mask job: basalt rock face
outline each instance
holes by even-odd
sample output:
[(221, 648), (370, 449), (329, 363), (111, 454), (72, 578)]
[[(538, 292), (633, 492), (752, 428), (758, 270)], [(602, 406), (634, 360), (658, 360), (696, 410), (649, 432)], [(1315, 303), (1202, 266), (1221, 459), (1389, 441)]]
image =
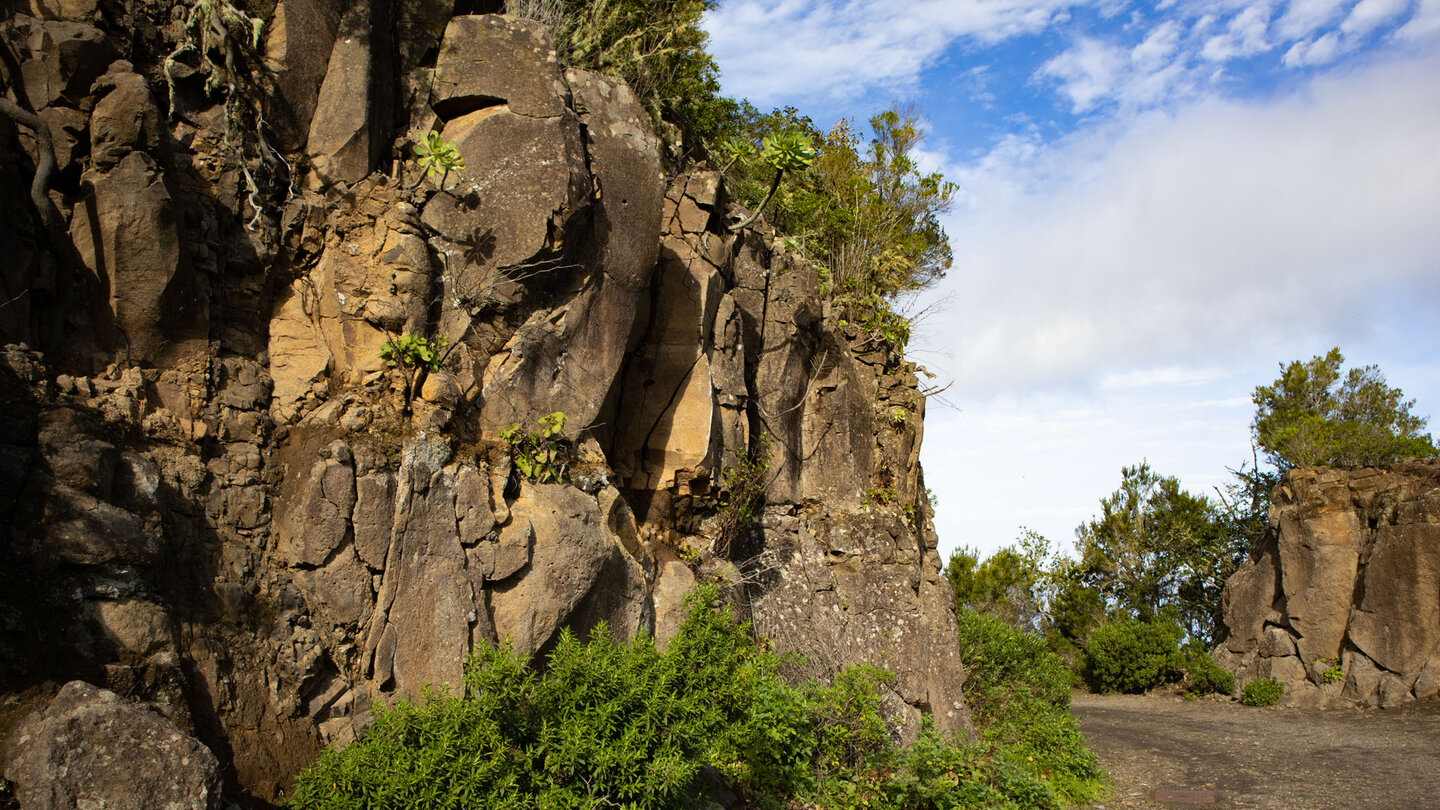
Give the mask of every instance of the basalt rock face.
[(1268, 532), (1262, 544), (1229, 580), (1224, 593), (1225, 633), (1214, 654), (1219, 662), (1236, 673), (1238, 685), (1256, 677), (1274, 677), (1286, 685), (1285, 701), (1294, 705), (1335, 705), (1394, 706), (1440, 694), (1440, 462), (1412, 462), (1386, 468), (1300, 469), (1290, 472), (1277, 490)]
[[(49, 124), (58, 163), (49, 194), (65, 222), (47, 226), (28, 198), (40, 142), (27, 127), (0, 116), (0, 204), (15, 227), (0, 229), (0, 332), (0, 532), (0, 691), (15, 697), (0, 716), (38, 729), (69, 704), (51, 703), (59, 684), (80, 680), (141, 703), (173, 753), (200, 762), (207, 747), (231, 797), (258, 807), (275, 801), (324, 745), (345, 745), (364, 733), (373, 703), (418, 696), (425, 684), (458, 684), (467, 653), (502, 638), (542, 660), (564, 627), (582, 633), (604, 621), (615, 638), (674, 634), (684, 594), (698, 581), (721, 581), (725, 596), (782, 650), (805, 653), (807, 675), (868, 661), (897, 673), (887, 698), (902, 735), (930, 711), (941, 728), (967, 729), (949, 588), (942, 578), (918, 461), (924, 406), (913, 364), (830, 314), (815, 270), (762, 227), (730, 232), (739, 216), (716, 173), (696, 168), (667, 179), (648, 117), (623, 83), (557, 64), (545, 28), (502, 15), (454, 16), (454, 4), (282, 0), (269, 6), (261, 51), (237, 51), (259, 79), (221, 90), (186, 40), (187, 4), (34, 2), (0, 26), (23, 71), (25, 98)], [(564, 413), (552, 474), (524, 476), (502, 431)], [(437, 370), (408, 374), (381, 359), (386, 342), (409, 333), (443, 345)], [(422, 178), (408, 147), (432, 129), (457, 145), (464, 169)], [(37, 778), (10, 736), (4, 774), (25, 791)], [(188, 775), (196, 801), (210, 802), (212, 769)], [(265, 118), (265, 158), (252, 151), (255, 115)], [(92, 703), (112, 705), (95, 687), (77, 685)]]

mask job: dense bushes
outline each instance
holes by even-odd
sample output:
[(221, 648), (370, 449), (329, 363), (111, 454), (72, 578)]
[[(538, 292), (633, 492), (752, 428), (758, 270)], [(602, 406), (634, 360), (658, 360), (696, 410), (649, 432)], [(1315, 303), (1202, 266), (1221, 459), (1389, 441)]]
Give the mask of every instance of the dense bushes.
[(1219, 666), (1203, 647), (1196, 645), (1186, 651), (1183, 666), (1186, 684), (1186, 694), (1193, 696), (1210, 694), (1231, 695), (1234, 690), (1234, 675), (1227, 670)]
[(480, 649), (467, 665), (464, 697), (433, 693), (420, 703), (381, 709), (365, 738), (342, 751), (329, 750), (299, 776), (289, 807), (322, 810), (357, 808), (575, 808), (613, 805), (640, 808), (679, 807), (698, 797), (701, 770), (709, 769), (756, 805), (777, 809), (797, 800), (822, 808), (1040, 808), (1057, 806), (1056, 791), (1073, 796), (1074, 788), (1048, 784), (1041, 769), (1067, 767), (1082, 780), (1094, 771), (1065, 766), (1062, 758), (1045, 759), (1044, 728), (1027, 737), (1016, 714), (1005, 738), (967, 744), (925, 727), (911, 746), (897, 746), (882, 719), (880, 689), (888, 674), (865, 666), (838, 674), (832, 684), (788, 685), (775, 674), (781, 660), (763, 651), (727, 609), (713, 610), (714, 589), (700, 589), (690, 599), (686, 621), (663, 653), (644, 636), (617, 646), (602, 626), (584, 644), (567, 634), (556, 647), (542, 675), (506, 647)]
[(1183, 633), (1176, 623), (1159, 619), (1150, 622), (1122, 619), (1105, 623), (1093, 633), (1084, 645), (1083, 676), (1092, 690), (1103, 693), (1117, 692), (1139, 693), (1175, 680), (1182, 662), (1179, 645)]
[(981, 739), (995, 751), (998, 758), (1011, 767), (1040, 777), (1059, 798), (1068, 803), (1084, 803), (1096, 797), (1103, 782), (1096, 757), (1086, 748), (1075, 717), (1070, 713), (1070, 675), (1063, 661), (1047, 649), (1043, 638), (1012, 628), (998, 618), (963, 609), (957, 612), (961, 657), (967, 672), (966, 697)]
[(1284, 693), (1284, 685), (1275, 678), (1257, 678), (1246, 683), (1242, 690), (1241, 701), (1244, 705), (1262, 707), (1275, 705)]

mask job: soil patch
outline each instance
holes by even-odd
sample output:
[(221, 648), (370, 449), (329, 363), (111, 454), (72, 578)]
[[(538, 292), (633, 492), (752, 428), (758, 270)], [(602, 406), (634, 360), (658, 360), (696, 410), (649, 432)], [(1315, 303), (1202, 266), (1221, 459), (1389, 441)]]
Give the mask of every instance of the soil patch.
[(1327, 710), (1247, 707), (1229, 700), (1186, 700), (1171, 696), (1100, 696), (1076, 692), (1071, 701), (1086, 740), (1111, 775), (1114, 787), (1110, 799), (1091, 805), (1089, 809), (1202, 807), (1259, 808), (1266, 810), (1397, 810), (1403, 808), (1440, 808), (1440, 700), (1389, 710)]

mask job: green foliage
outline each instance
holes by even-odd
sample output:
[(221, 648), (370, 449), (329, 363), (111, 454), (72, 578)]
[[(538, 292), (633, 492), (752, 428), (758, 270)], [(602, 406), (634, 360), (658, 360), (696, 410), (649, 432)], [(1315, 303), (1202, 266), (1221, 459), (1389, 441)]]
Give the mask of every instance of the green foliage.
[(424, 171), (422, 177), (441, 175), (440, 184), (442, 189), (450, 171), (465, 169), (464, 164), (456, 144), (443, 138), (438, 131), (429, 131), (426, 135), (423, 143), (415, 144), (413, 148), (417, 161)]
[(443, 359), (440, 351), (448, 342), (444, 336), (438, 336), (433, 340), (414, 334), (406, 334), (384, 344), (379, 353), (380, 357), (385, 360), (388, 367), (418, 368), (423, 367), (433, 372), (438, 370)]
[(1047, 575), (1044, 569), (1049, 543), (1038, 534), (1026, 530), (1017, 546), (1005, 546), (981, 562), (976, 550), (962, 546), (953, 551), (945, 571), (956, 600), (957, 609), (969, 610), (997, 618), (1012, 628), (1019, 630), (1038, 631), (1042, 629), (1043, 613), (1041, 602)]
[(1219, 666), (1204, 648), (1192, 643), (1184, 652), (1184, 660), (1182, 666), (1185, 674), (1186, 694), (1194, 696), (1210, 694), (1230, 695), (1234, 690), (1234, 677), (1229, 671)]
[(1241, 700), (1243, 705), (1263, 707), (1275, 705), (1284, 694), (1284, 687), (1276, 678), (1257, 678), (1246, 683), (1242, 689)]
[(706, 49), (706, 36), (700, 25), (702, 14), (714, 6), (714, 0), (508, 0), (508, 13), (545, 22), (551, 27), (559, 60), (565, 65), (593, 70), (624, 80), (650, 114), (658, 132), (679, 153), (693, 150), (703, 142), (716, 136), (737, 105), (719, 95), (718, 69)]
[[(731, 231), (738, 231), (749, 225), (758, 218), (779, 187), (786, 173), (802, 171), (814, 162), (815, 150), (809, 137), (799, 131), (791, 129), (769, 134), (764, 137), (760, 157), (761, 162), (774, 174), (767, 192), (748, 217), (730, 226)], [(731, 152), (739, 153), (732, 147)]]
[(747, 450), (737, 458), (736, 464), (725, 469), (722, 476), (718, 515), (717, 550), (722, 556), (728, 555), (734, 541), (758, 521), (763, 504), (763, 498), (770, 461), (771, 443), (768, 434), (760, 433)]
[(1079, 587), (1094, 589), (1102, 597), (1109, 615), (1148, 619), (1166, 614), (1178, 619), (1188, 635), (1208, 645), (1221, 621), (1220, 596), (1226, 581), (1249, 551), (1250, 537), (1228, 533), (1224, 516), (1209, 499), (1183, 491), (1177, 478), (1156, 474), (1146, 462), (1122, 469), (1121, 487), (1101, 502), (1101, 514), (1076, 530), (1079, 559), (1071, 574)]
[[(223, 144), (233, 166), (243, 181), (246, 200), (253, 211), (246, 228), (253, 231), (262, 220), (269, 204), (282, 196), (285, 202), (293, 195), (294, 169), (269, 140), (270, 127), (263, 114), (265, 100), (274, 93), (273, 84), (267, 84), (268, 72), (260, 69), (264, 19), (249, 16), (227, 0), (197, 0), (186, 14), (176, 46), (163, 60), (162, 67), (168, 90), (168, 121), (177, 120), (177, 103), (181, 96), (176, 80), (192, 71), (205, 77), (204, 92), (209, 98), (224, 95)], [(192, 67), (176, 69), (189, 62), (197, 63)]]
[(1102, 693), (1120, 692), (1139, 693), (1176, 680), (1182, 661), (1179, 645), (1183, 633), (1178, 625), (1168, 620), (1139, 621), (1128, 619), (1117, 619), (1103, 625), (1093, 632), (1084, 646), (1084, 675), (1092, 690)]
[(516, 469), (525, 479), (540, 483), (559, 483), (565, 480), (570, 457), (570, 447), (562, 435), (567, 419), (563, 412), (554, 412), (541, 418), (535, 430), (525, 430), (517, 422), (499, 431), (498, 437), (510, 445), (511, 457)]
[(1007, 765), (1041, 778), (1065, 803), (1084, 803), (1097, 798), (1104, 779), (1095, 756), (1088, 750), (1070, 708), (1070, 675), (1064, 662), (1048, 648), (1041, 637), (1018, 630), (997, 618), (962, 609), (957, 612), (961, 658), (967, 672), (966, 699), (982, 740), (993, 747)]
[(912, 746), (896, 746), (884, 723), (879, 690), (889, 675), (868, 666), (844, 671), (830, 684), (788, 685), (775, 674), (781, 662), (753, 640), (749, 626), (735, 622), (729, 608), (712, 608), (718, 590), (703, 586), (687, 598), (683, 625), (662, 653), (647, 636), (618, 646), (602, 624), (583, 642), (564, 632), (541, 675), (507, 647), (482, 646), (466, 665), (464, 696), (428, 692), (422, 703), (383, 708), (364, 738), (341, 751), (329, 750), (299, 775), (288, 807), (306, 810), (349, 810), (353, 808), (586, 808), (604, 806), (651, 808), (692, 806), (703, 795), (695, 777), (708, 765), (756, 806), (776, 809), (799, 803), (828, 810), (908, 808), (1057, 808), (1055, 793), (1034, 764), (937, 733), (927, 723)]
[(404, 413), (410, 413), (413, 398), (423, 386), (428, 374), (438, 370), (443, 363), (447, 353), (442, 351), (449, 341), (442, 335), (430, 339), (414, 334), (406, 334), (387, 342), (381, 347), (379, 355), (390, 369), (398, 368), (404, 380)]
[(1294, 361), (1282, 367), (1282, 374), (1272, 385), (1256, 387), (1253, 398), (1257, 408), (1252, 428), (1256, 441), (1271, 462), (1282, 471), (1295, 466), (1346, 466), (1383, 464), (1410, 457), (1429, 458), (1438, 455), (1430, 436), (1422, 433), (1427, 421), (1410, 413), (1415, 400), (1406, 400), (1401, 389), (1390, 387), (1378, 366), (1353, 368), (1342, 378), (1339, 370), (1345, 359), (1337, 347), (1322, 357), (1316, 356), (1307, 362)]
[(1324, 684), (1340, 683), (1344, 678), (1344, 672), (1341, 660), (1337, 658), (1334, 659), (1318, 659), (1316, 662), (1318, 668), (1324, 666), (1321, 677)]
[(797, 172), (808, 168), (815, 160), (816, 152), (811, 139), (803, 133), (796, 130), (785, 130), (764, 136), (760, 157), (769, 167), (779, 172)]
[(729, 186), (735, 198), (753, 210), (773, 196), (767, 219), (781, 232), (795, 235), (815, 260), (834, 299), (838, 318), (857, 327), (868, 342), (902, 351), (910, 335), (910, 320), (894, 310), (894, 297), (924, 287), (943, 276), (951, 262), (951, 249), (938, 217), (950, 208), (956, 187), (937, 173), (921, 173), (914, 155), (923, 138), (918, 110), (910, 108), (888, 110), (870, 119), (871, 138), (867, 147), (847, 120), (824, 133), (792, 107), (764, 114), (744, 103), (731, 126), (737, 140), (753, 143), (772, 133), (799, 133), (815, 144), (814, 161), (802, 171), (793, 169), (776, 188), (770, 166), (743, 159), (734, 162)]

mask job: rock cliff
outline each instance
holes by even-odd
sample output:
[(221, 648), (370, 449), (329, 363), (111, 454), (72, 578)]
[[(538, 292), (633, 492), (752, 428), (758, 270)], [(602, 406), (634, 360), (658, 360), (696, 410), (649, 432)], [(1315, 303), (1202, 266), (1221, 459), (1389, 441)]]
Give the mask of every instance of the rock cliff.
[(1237, 685), (1256, 677), (1274, 677), (1286, 685), (1285, 702), (1294, 705), (1334, 705), (1395, 706), (1440, 694), (1440, 462), (1401, 463), (1388, 468), (1300, 469), (1290, 471), (1276, 491), (1266, 538), (1228, 582), (1224, 592), (1225, 631), (1214, 653), (1217, 661), (1237, 674)]
[[(903, 734), (929, 711), (941, 728), (968, 729), (954, 627), (918, 461), (925, 402), (912, 364), (831, 316), (816, 271), (762, 226), (730, 232), (743, 212), (727, 200), (721, 177), (700, 167), (672, 173), (646, 114), (623, 83), (558, 65), (546, 29), (466, 3), (297, 0), (255, 4), (251, 22), (220, 15), (226, 4), (32, 0), (0, 22), (6, 84), (22, 115), (0, 115), (0, 206), (4, 206), (0, 381), (1, 661), (6, 774), (23, 793), (42, 781), (114, 767), (108, 749), (60, 764), (66, 711), (116, 712), (114, 694), (150, 707), (129, 720), (145, 735), (193, 733), (219, 765), (199, 767), (192, 806), (209, 806), (216, 770), (228, 794), (259, 806), (280, 799), (293, 774), (327, 746), (362, 735), (372, 703), (417, 696), (424, 684), (457, 684), (467, 652), (500, 638), (541, 656), (565, 626), (583, 631), (604, 620), (616, 638), (674, 632), (681, 596), (700, 580), (714, 581), (780, 650), (804, 653), (806, 675), (871, 661), (896, 672), (887, 698)], [(555, 412), (564, 414), (550, 475), (523, 476), (505, 430), (530, 431)], [(384, 363), (381, 347), (401, 335), (426, 336), (444, 355), (437, 371), (409, 375)], [(408, 147), (433, 130), (457, 146), (464, 170), (422, 177)]]

